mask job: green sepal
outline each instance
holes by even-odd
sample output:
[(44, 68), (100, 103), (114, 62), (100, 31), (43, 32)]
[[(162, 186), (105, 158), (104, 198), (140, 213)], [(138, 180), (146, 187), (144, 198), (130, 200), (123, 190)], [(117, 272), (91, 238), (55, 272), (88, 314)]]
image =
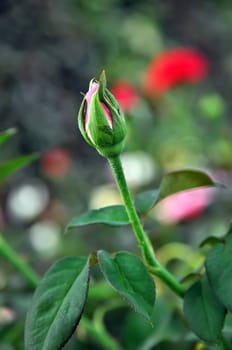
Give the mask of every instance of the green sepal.
[(99, 89), (98, 91), (100, 100), (104, 101), (104, 97), (105, 91), (107, 87), (107, 82), (106, 77), (105, 70), (103, 70), (100, 75), (99, 82)]
[(90, 139), (89, 138), (85, 129), (85, 117), (87, 104), (85, 98), (84, 98), (81, 104), (78, 114), (78, 126), (80, 130), (82, 135), (87, 143), (92, 146), (94, 147), (94, 145)]
[(92, 97), (90, 108), (89, 125), (89, 129), (90, 133), (95, 145), (97, 148), (112, 145), (113, 131), (110, 126), (108, 119), (107, 119), (99, 98), (98, 93)]

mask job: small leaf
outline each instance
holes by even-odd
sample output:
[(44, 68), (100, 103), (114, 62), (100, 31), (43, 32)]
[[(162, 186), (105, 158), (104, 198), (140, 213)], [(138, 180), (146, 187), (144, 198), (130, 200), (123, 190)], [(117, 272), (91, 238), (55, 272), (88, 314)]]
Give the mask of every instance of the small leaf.
[(209, 186), (213, 187), (222, 186), (222, 185), (215, 182), (205, 173), (197, 170), (179, 170), (181, 171), (172, 172), (166, 175), (163, 179), (160, 186), (158, 190), (147, 191), (140, 194), (135, 198), (135, 203), (138, 213), (144, 215), (160, 201), (173, 194), (184, 191), (196, 188)]
[(231, 222), (225, 236), (226, 240), (228, 237), (228, 240), (230, 235), (231, 237), (232, 233), (232, 224)]
[(142, 215), (146, 214), (156, 203), (158, 199), (159, 195), (159, 190), (152, 190), (144, 192), (143, 192), (136, 196), (135, 201), (135, 206), (139, 214)]
[(203, 278), (192, 285), (188, 290), (185, 295), (184, 300), (184, 313), (190, 327), (199, 337), (206, 341), (212, 342), (216, 341), (220, 334), (224, 323), (225, 315), (225, 310), (218, 300), (210, 286), (205, 275)]
[(33, 155), (22, 156), (5, 162), (1, 164), (0, 165), (0, 182), (2, 182), (6, 180), (10, 175), (35, 160), (39, 156), (36, 154), (31, 154)]
[(141, 260), (134, 254), (127, 252), (119, 252), (113, 257), (108, 253), (104, 251), (99, 251), (98, 256), (99, 264), (105, 278), (120, 295), (127, 300), (132, 307), (140, 314), (150, 321), (155, 301), (155, 285), (153, 280)]
[(89, 263), (87, 257), (69, 257), (60, 260), (53, 265), (47, 272), (35, 292), (26, 320), (25, 331), (25, 350), (56, 350), (61, 349), (71, 336), (75, 329), (81, 317), (86, 300), (88, 291), (89, 279)]
[(175, 193), (195, 188), (199, 187), (212, 186), (218, 186), (218, 184), (213, 181), (207, 174), (201, 171), (195, 170), (181, 170), (179, 171), (171, 172), (164, 177), (162, 181), (160, 186), (159, 201)]
[(216, 245), (209, 253), (206, 260), (206, 271), (211, 285), (216, 294), (223, 305), (230, 311), (232, 311), (232, 237), (230, 234), (223, 245), (222, 243)]
[(199, 247), (202, 248), (206, 246), (212, 247), (220, 243), (221, 243), (221, 239), (217, 237), (213, 236), (211, 236), (207, 237), (205, 240), (204, 239), (201, 243)]
[(0, 145), (7, 141), (8, 139), (17, 133), (17, 129), (15, 128), (11, 128), (5, 131), (0, 133)]
[(108, 224), (114, 226), (119, 226), (128, 225), (129, 223), (129, 219), (124, 206), (120, 205), (113, 205), (115, 206), (110, 206), (94, 210), (91, 210), (84, 213), (77, 217), (73, 218), (65, 228), (65, 232), (67, 232), (71, 229), (81, 226), (90, 224), (101, 223)]

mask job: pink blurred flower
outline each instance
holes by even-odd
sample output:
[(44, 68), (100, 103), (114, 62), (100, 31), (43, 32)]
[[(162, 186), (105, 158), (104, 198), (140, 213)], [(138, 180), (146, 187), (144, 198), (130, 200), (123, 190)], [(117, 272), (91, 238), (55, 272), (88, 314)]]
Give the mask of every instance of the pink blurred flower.
[(134, 107), (135, 107), (139, 99), (138, 93), (132, 85), (126, 81), (120, 80), (113, 84), (111, 88), (111, 92), (114, 96), (118, 102), (123, 112), (127, 112), (133, 108)]
[(177, 48), (175, 49), (170, 49), (162, 52), (152, 60), (145, 73), (143, 85), (143, 90), (146, 95), (151, 96), (159, 95), (170, 89), (178, 84), (185, 83), (195, 83), (200, 81), (206, 77), (208, 73), (209, 67), (209, 63), (205, 56), (201, 53), (196, 50), (189, 48)]
[(50, 149), (50, 150), (43, 154), (43, 155), (41, 159), (41, 166), (43, 170), (48, 176), (55, 177), (61, 177), (66, 175), (70, 169), (71, 165), (71, 159), (69, 153), (65, 150), (61, 148), (57, 147), (57, 148)]
[(195, 218), (201, 215), (206, 207), (211, 203), (214, 191), (213, 189), (207, 188), (200, 188), (177, 193), (167, 198), (160, 202), (157, 208), (156, 214), (158, 219), (163, 222), (169, 224), (178, 222), (184, 220), (190, 220)]

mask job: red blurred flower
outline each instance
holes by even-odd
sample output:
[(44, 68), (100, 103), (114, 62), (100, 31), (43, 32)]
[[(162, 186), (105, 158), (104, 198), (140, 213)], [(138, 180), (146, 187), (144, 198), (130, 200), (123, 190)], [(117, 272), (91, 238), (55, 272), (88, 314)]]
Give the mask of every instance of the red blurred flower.
[(139, 98), (137, 92), (131, 84), (125, 81), (117, 81), (111, 88), (111, 92), (114, 96), (118, 102), (121, 108), (124, 112), (127, 112), (135, 106), (138, 101)]
[(152, 60), (145, 73), (143, 87), (145, 94), (149, 96), (155, 95), (163, 93), (171, 88), (176, 85), (182, 83), (195, 83), (201, 80), (207, 76), (209, 68), (209, 63), (205, 56), (201, 53), (195, 50), (188, 48), (178, 48), (174, 49), (167, 50), (161, 53)]
[(69, 154), (66, 150), (57, 147), (52, 149), (48, 151), (44, 154), (43, 155), (41, 159), (41, 166), (43, 170), (48, 176), (55, 177), (61, 177), (66, 175), (70, 168), (71, 164), (71, 159)]

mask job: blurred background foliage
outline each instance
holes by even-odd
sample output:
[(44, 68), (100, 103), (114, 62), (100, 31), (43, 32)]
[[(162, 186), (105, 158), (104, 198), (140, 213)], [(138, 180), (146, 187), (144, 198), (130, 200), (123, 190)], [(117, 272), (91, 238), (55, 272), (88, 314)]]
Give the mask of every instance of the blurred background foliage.
[[(10, 128), (17, 128), (17, 134), (1, 146), (0, 161), (4, 162), (11, 158), (38, 152), (40, 158), (16, 173), (1, 185), (0, 228), (6, 240), (41, 276), (53, 261), (65, 255), (83, 255), (97, 249), (137, 251), (136, 243), (129, 227), (111, 228), (101, 225), (89, 226), (64, 236), (63, 229), (70, 219), (88, 208), (96, 208), (120, 202), (111, 174), (104, 159), (85, 143), (77, 128), (76, 117), (83, 94), (87, 91), (89, 80), (106, 69), (109, 86), (122, 104), (128, 124), (128, 134), (123, 160), (129, 183), (134, 194), (147, 189), (157, 187), (163, 174), (172, 170), (191, 167), (206, 170), (214, 179), (227, 185), (226, 190), (205, 192), (185, 197), (176, 197), (174, 201), (164, 203), (150, 213), (144, 226), (156, 245), (161, 260), (180, 278), (200, 267), (205, 251), (196, 250), (200, 243), (209, 236), (223, 236), (231, 222), (231, 188), (232, 152), (231, 129), (232, 54), (231, 37), (232, 3), (228, 0), (185, 1), (181, 0), (102, 0), (96, 1), (74, 0), (0, 0), (0, 132)], [(141, 319), (122, 304), (121, 308), (103, 300), (91, 301), (87, 310), (90, 316), (100, 304), (108, 330), (128, 349), (201, 349), (203, 345), (199, 344), (183, 322), (178, 308), (174, 307), (176, 299), (160, 285), (157, 312), (154, 317), (159, 328), (150, 329)], [(0, 350), (23, 349), (23, 323), (32, 291), (25, 281), (5, 260), (1, 259), (0, 276)], [(189, 82), (191, 75), (179, 83), (171, 84), (163, 93), (145, 93), (144, 82), (149, 66), (160, 53), (177, 48), (188, 48), (202, 54), (207, 65), (207, 72), (193, 84)], [(98, 349), (97, 342), (80, 326), (79, 340), (74, 336), (66, 349)], [(165, 313), (164, 328), (158, 323)], [(169, 299), (168, 305), (162, 300), (167, 292)], [(231, 330), (231, 320), (227, 321), (226, 330)], [(166, 328), (174, 325), (168, 335)], [(96, 281), (100, 278), (97, 270)]]

